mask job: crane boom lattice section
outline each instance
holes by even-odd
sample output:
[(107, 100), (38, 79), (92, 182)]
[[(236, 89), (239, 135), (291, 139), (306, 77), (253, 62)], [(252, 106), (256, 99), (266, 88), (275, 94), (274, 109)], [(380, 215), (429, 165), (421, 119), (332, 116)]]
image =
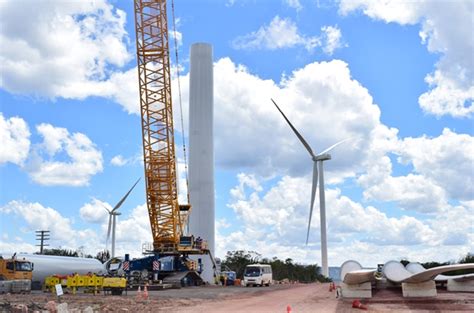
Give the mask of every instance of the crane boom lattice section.
[(154, 250), (163, 252), (170, 251), (176, 251), (183, 225), (177, 198), (176, 165), (175, 158), (174, 135), (171, 95), (171, 87), (166, 0), (135, 0), (135, 12), (137, 53), (143, 145), (146, 186), (147, 204), (153, 239)]

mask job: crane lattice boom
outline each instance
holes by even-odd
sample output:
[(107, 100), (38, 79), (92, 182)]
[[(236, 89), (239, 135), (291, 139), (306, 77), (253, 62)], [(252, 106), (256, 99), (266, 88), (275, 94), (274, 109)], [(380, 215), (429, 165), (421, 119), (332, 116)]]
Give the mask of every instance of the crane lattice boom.
[(171, 91), (170, 64), (168, 41), (168, 31), (166, 7), (166, 0), (135, 0), (136, 41), (137, 45), (137, 54), (143, 145), (146, 186), (147, 204), (152, 232), (154, 250), (163, 252), (170, 251), (176, 251), (185, 220), (189, 211), (189, 206), (178, 206), (173, 121)]

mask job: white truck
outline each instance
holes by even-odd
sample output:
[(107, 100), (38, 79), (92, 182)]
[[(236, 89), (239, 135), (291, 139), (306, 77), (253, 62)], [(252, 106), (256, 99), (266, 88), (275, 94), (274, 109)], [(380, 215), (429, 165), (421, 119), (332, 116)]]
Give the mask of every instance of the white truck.
[(270, 265), (266, 264), (251, 264), (246, 266), (244, 273), (244, 277), (243, 284), (245, 286), (269, 286), (272, 282), (273, 278), (272, 277), (272, 269)]

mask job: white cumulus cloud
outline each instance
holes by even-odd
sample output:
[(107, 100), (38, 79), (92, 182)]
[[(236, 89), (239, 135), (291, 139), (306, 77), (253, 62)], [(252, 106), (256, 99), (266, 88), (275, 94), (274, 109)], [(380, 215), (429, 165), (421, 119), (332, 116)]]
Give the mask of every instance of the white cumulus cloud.
[(474, 178), (472, 174), (474, 171), (474, 137), (467, 134), (459, 134), (445, 127), (441, 135), (432, 138), (425, 136), (415, 138), (411, 137), (404, 138), (399, 150), (399, 161), (403, 164), (412, 164), (415, 171), (430, 179), (447, 191), (451, 198), (463, 200), (474, 200)]
[(449, 1), (429, 1), (425, 0), (413, 1), (406, 1), (388, 0), (382, 1), (360, 0), (341, 0), (339, 6), (340, 13), (345, 15), (353, 11), (360, 10), (369, 17), (387, 22), (394, 22), (402, 25), (411, 24), (421, 24), (420, 36), (422, 41), (430, 52), (440, 54), (440, 58), (433, 73), (428, 74), (424, 79), (431, 88), (419, 97), (419, 104), (425, 112), (437, 116), (450, 115), (454, 117), (470, 117), (474, 112), (474, 58), (472, 58), (474, 47), (472, 24), (472, 17), (474, 13), (474, 4), (471, 0)]
[[(110, 207), (107, 203), (95, 199), (90, 203), (86, 203), (81, 209), (81, 216), (98, 220), (88, 220), (88, 222), (101, 223), (99, 232), (87, 227), (80, 227), (74, 223), (74, 218), (65, 217), (62, 213), (53, 208), (45, 206), (37, 202), (28, 202), (13, 200), (0, 207), (0, 215), (5, 216), (9, 215), (15, 217), (15, 223), (20, 226), (25, 223), (26, 227), (21, 227), (22, 232), (30, 235), (33, 239), (35, 230), (50, 230), (51, 234), (50, 246), (76, 250), (82, 246), (87, 254), (96, 255), (98, 251), (102, 251), (105, 247), (105, 243), (108, 219), (100, 218), (98, 214), (93, 213), (91, 208), (100, 209), (100, 203)], [(123, 212), (118, 218), (117, 229), (117, 244), (116, 255), (123, 255), (128, 252), (133, 257), (141, 257), (142, 243), (152, 241), (150, 224), (146, 205), (144, 204)], [(3, 238), (0, 242), (0, 252), (35, 252), (38, 248), (22, 240)]]
[(0, 81), (0, 87), (11, 93), (32, 95), (42, 98), (52, 98), (83, 99), (89, 96), (100, 96), (110, 98), (120, 103), (126, 111), (133, 113), (138, 112), (138, 91), (135, 85), (129, 86), (130, 77), (136, 76), (136, 70), (120, 71), (133, 58), (129, 50), (130, 44), (127, 32), (125, 28), (126, 16), (125, 12), (115, 8), (107, 0), (85, 1), (66, 1), (56, 0), (40, 1), (29, 0), (19, 2), (0, 1), (0, 62), (2, 66), (2, 77)]
[[(339, 265), (348, 258), (354, 258), (372, 265), (376, 262), (382, 263), (390, 259), (406, 257), (417, 261), (454, 260), (464, 255), (470, 250), (472, 218), (468, 208), (465, 204), (455, 207), (448, 206), (436, 215), (423, 219), (407, 215), (394, 217), (372, 206), (365, 206), (342, 194), (339, 189), (326, 188), (326, 199), (328, 232), (329, 262), (333, 266)], [(309, 247), (304, 244), (309, 210), (309, 197), (311, 181), (309, 176), (299, 178), (284, 176), (265, 192), (261, 187), (266, 182), (250, 174), (240, 173), (238, 177), (238, 183), (234, 189), (240, 191), (233, 194), (228, 205), (236, 214), (242, 227), (238, 230), (229, 231), (222, 227), (217, 228), (217, 256), (223, 256), (227, 250), (255, 250), (267, 257), (277, 256), (281, 258), (289, 257), (307, 263), (320, 263), (319, 202), (315, 203)]]
[(336, 26), (323, 26), (321, 29), (322, 33), (323, 31), (322, 42), (323, 42), (322, 47), (323, 52), (324, 52), (329, 55), (332, 55), (336, 49), (338, 49), (344, 46), (342, 42), (342, 35), (340, 29)]
[(427, 213), (437, 211), (447, 206), (447, 199), (445, 190), (428, 179), (421, 175), (408, 174), (407, 176), (400, 176), (396, 177), (390, 176), (386, 176), (379, 184), (365, 185), (364, 197), (368, 199), (373, 199), (385, 201), (396, 201), (400, 207), (404, 209)]
[[(88, 184), (91, 177), (103, 170), (103, 164), (102, 153), (90, 139), (85, 135), (81, 133), (71, 133), (66, 129), (43, 123), (37, 126), (37, 131), (43, 139), (42, 143), (35, 145), (32, 155), (25, 166), (26, 170), (34, 182), (44, 185), (54, 185), (83, 186)], [(60, 156), (66, 157), (66, 161), (58, 161)]]
[(0, 164), (10, 162), (18, 165), (22, 165), (28, 155), (30, 147), (30, 133), (28, 125), (22, 118), (18, 117), (5, 118), (0, 111), (0, 140), (1, 144), (0, 153)]
[(275, 16), (272, 20), (269, 25), (264, 25), (257, 30), (246, 35), (238, 37), (232, 42), (235, 49), (265, 49), (274, 50), (284, 48), (288, 48), (296, 46), (304, 46), (307, 50), (311, 50), (320, 45), (320, 40), (316, 37), (310, 37), (300, 34), (296, 25), (290, 18), (280, 18), (279, 16)]
[(113, 165), (119, 167), (121, 167), (127, 164), (128, 163), (126, 159), (121, 155), (117, 155), (113, 157), (110, 162)]
[[(73, 219), (65, 217), (57, 210), (53, 208), (45, 206), (37, 202), (28, 202), (13, 200), (0, 207), (0, 212), (3, 216), (12, 215), (17, 219), (25, 223), (26, 227), (21, 227), (23, 234), (29, 234), (33, 239), (35, 230), (49, 230), (51, 239), (48, 243), (53, 247), (59, 247), (75, 250), (82, 246), (86, 247), (86, 253), (94, 255), (101, 249), (103, 249), (100, 243), (96, 232), (89, 228), (78, 229), (74, 227)], [(21, 240), (13, 245), (0, 242), (0, 249), (9, 252), (34, 252), (39, 249)]]
[(84, 204), (79, 210), (81, 218), (85, 221), (91, 223), (100, 223), (104, 221), (108, 216), (108, 214), (105, 208), (112, 211), (112, 208), (110, 204), (94, 198), (91, 202)]
[(303, 9), (303, 7), (300, 1), (298, 0), (284, 0), (285, 4), (291, 8), (296, 9), (294, 10), (299, 11)]
[(68, 240), (73, 237), (74, 233), (71, 226), (71, 220), (62, 216), (59, 212), (52, 208), (44, 206), (37, 202), (33, 203), (13, 200), (0, 208), (0, 212), (3, 214), (13, 214), (23, 218), (31, 231), (40, 230), (51, 230), (51, 237), (60, 240)]
[[(433, 212), (438, 212), (449, 206), (449, 200), (472, 200), (474, 196), (474, 183), (472, 177), (466, 173), (472, 173), (474, 169), (474, 138), (467, 134), (459, 134), (446, 128), (439, 137), (430, 137), (426, 136), (416, 137), (397, 138), (396, 133), (392, 133), (391, 139), (376, 138), (371, 145), (372, 156), (364, 161), (366, 170), (358, 178), (359, 183), (364, 189), (364, 198), (385, 201), (394, 201), (402, 208), (426, 213)], [(396, 156), (397, 165), (405, 166), (410, 169), (410, 174), (394, 176), (393, 165), (388, 155)]]
[[(328, 62), (314, 62), (294, 71), (290, 76), (282, 78), (281, 83), (263, 79), (250, 73), (246, 67), (233, 63), (228, 57), (217, 61), (214, 66), (215, 87), (214, 88), (216, 165), (228, 168), (242, 167), (255, 169), (262, 175), (273, 175), (276, 170), (287, 169), (292, 173), (303, 173), (311, 167), (309, 156), (269, 99), (273, 98), (279, 104), (293, 123), (305, 137), (315, 151), (320, 151), (343, 139), (350, 138), (369, 138), (374, 137), (385, 128), (379, 122), (380, 112), (366, 88), (352, 78), (347, 64), (343, 61), (335, 60)], [(334, 157), (330, 171), (338, 171), (350, 175), (359, 170), (361, 161), (367, 157), (366, 148), (370, 141), (366, 140), (358, 142), (353, 140), (334, 149)], [(187, 99), (188, 89), (187, 84), (189, 75), (183, 77), (183, 99)]]

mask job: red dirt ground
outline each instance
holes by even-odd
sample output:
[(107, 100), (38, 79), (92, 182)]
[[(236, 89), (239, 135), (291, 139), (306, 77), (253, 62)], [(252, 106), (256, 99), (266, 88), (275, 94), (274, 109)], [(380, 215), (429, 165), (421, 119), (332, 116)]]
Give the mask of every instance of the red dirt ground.
[[(61, 302), (67, 303), (69, 312), (83, 312), (87, 307), (90, 312), (180, 312), (184, 313), (189, 312), (196, 313), (231, 312), (279, 312), (286, 313), (289, 304), (292, 313), (307, 312), (363, 312), (358, 309), (352, 309), (352, 299), (337, 299), (334, 292), (329, 292), (329, 284), (298, 284), (294, 285), (278, 285), (267, 287), (246, 288), (242, 287), (217, 287), (213, 286), (186, 288), (175, 290), (149, 291), (149, 300), (137, 299), (136, 292), (129, 291), (127, 295), (117, 296), (91, 295), (87, 294), (65, 295), (60, 298)], [(403, 298), (400, 289), (373, 290), (373, 298), (361, 301), (368, 307), (368, 312), (474, 312), (474, 293), (453, 293), (438, 289), (438, 296), (434, 298)], [(45, 310), (47, 301), (57, 301), (57, 297), (53, 295), (39, 292), (23, 295), (0, 295), (0, 312), (14, 312), (16, 307), (21, 304), (28, 306), (28, 312)]]

